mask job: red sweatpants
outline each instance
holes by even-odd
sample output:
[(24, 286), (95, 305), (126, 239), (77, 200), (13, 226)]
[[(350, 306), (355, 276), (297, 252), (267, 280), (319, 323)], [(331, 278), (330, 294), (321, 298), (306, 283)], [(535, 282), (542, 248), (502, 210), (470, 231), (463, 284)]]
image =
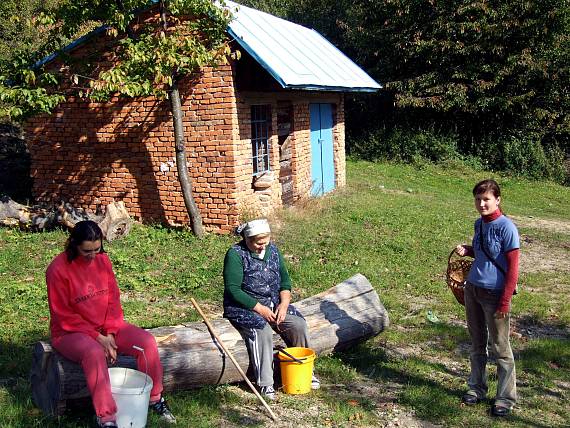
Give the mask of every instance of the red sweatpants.
[[(117, 408), (111, 393), (111, 388), (106, 357), (102, 346), (94, 339), (84, 333), (71, 333), (52, 339), (52, 346), (65, 357), (81, 365), (85, 374), (87, 385), (91, 395), (96, 414), (102, 422), (114, 421)], [(146, 372), (153, 381), (153, 387), (151, 391), (150, 401), (156, 401), (160, 399), (163, 388), (162, 380), (163, 374), (163, 369), (160, 361), (156, 342), (153, 336), (142, 328), (129, 324), (125, 322), (115, 336), (118, 353), (135, 356), (137, 361), (137, 368), (141, 371)], [(133, 349), (133, 344), (145, 350), (147, 364), (142, 352)]]

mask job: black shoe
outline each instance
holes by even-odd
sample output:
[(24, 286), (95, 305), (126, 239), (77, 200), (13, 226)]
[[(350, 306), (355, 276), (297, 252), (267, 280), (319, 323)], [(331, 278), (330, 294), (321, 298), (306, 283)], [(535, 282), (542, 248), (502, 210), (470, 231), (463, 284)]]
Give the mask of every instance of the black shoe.
[(469, 406), (478, 404), (481, 400), (475, 395), (468, 393), (467, 393), (463, 395), (462, 400), (462, 401), (464, 404)]
[(491, 410), (491, 414), (496, 417), (505, 417), (509, 415), (511, 410), (508, 408), (498, 405), (494, 405)]
[(149, 408), (160, 417), (161, 420), (167, 423), (172, 424), (176, 424), (176, 419), (172, 413), (164, 397), (161, 397), (159, 401), (156, 402), (149, 405)]
[(101, 422), (99, 418), (97, 416), (96, 420), (97, 426), (99, 428), (118, 428), (118, 426), (115, 421)]

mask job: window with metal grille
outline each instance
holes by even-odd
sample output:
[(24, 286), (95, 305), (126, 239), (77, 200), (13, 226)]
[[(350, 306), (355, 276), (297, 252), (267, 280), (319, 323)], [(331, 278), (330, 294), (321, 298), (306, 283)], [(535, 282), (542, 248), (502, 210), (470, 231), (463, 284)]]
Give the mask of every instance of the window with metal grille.
[(269, 140), (271, 124), (271, 105), (251, 105), (251, 125), (252, 129), (251, 134), (252, 152), (253, 170), (253, 174), (257, 175), (270, 170), (269, 153)]

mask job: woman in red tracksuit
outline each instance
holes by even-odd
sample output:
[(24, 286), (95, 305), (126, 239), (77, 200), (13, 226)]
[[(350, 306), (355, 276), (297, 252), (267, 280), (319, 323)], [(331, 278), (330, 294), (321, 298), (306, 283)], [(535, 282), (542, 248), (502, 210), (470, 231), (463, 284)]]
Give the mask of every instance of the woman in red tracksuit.
[[(175, 423), (175, 419), (162, 396), (162, 368), (155, 339), (149, 332), (124, 321), (119, 290), (109, 257), (103, 250), (101, 228), (93, 221), (81, 221), (76, 224), (67, 241), (65, 251), (57, 256), (50, 264), (46, 272), (46, 277), (50, 315), (51, 344), (59, 353), (82, 366), (96, 413), (98, 427), (116, 428), (116, 405), (112, 395), (107, 363), (114, 363), (118, 353), (136, 356), (138, 370), (145, 370), (153, 382), (150, 399), (151, 407), (166, 422)], [(133, 346), (144, 349), (144, 354)]]

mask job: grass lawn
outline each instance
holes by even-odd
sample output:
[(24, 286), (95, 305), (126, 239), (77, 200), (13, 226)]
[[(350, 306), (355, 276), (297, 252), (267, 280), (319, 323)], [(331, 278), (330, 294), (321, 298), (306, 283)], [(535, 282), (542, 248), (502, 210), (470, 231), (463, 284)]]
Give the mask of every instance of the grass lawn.
[[(503, 189), (503, 207), (519, 226), (522, 254), (519, 293), (513, 300), (513, 341), (520, 399), (512, 416), (503, 421), (490, 418), (487, 403), (465, 409), (460, 403), (468, 371), (469, 340), (462, 310), (445, 285), (444, 275), (448, 254), (457, 243), (470, 242), (476, 213), (470, 189), (487, 174), (466, 169), (349, 161), (347, 187), (318, 200), (308, 200), (274, 215), (274, 238), (288, 261), (297, 300), (323, 291), (360, 271), (371, 281), (390, 315), (391, 325), (387, 331), (349, 351), (316, 359), (323, 386), (319, 391), (303, 396), (282, 396), (272, 407), (281, 420), (278, 426), (313, 427), (421, 426), (427, 423), (443, 426), (497, 426), (536, 427), (570, 426), (570, 304), (570, 187), (496, 176)], [(221, 313), (223, 256), (235, 238), (210, 235), (199, 241), (188, 232), (136, 225), (125, 239), (106, 244), (121, 287), (123, 307), (129, 321), (147, 328), (199, 320), (188, 298), (195, 297), (213, 317)], [(33, 406), (28, 381), (32, 344), (48, 337), (48, 314), (44, 276), (47, 263), (61, 251), (67, 234), (61, 231), (33, 235), (11, 229), (0, 229), (0, 427), (93, 427), (92, 413), (84, 409), (74, 409), (58, 420), (46, 418)], [(167, 396), (181, 427), (274, 426), (252, 394), (239, 385), (224, 385), (174, 393)], [(489, 365), (492, 397), (496, 380), (494, 365)], [(149, 427), (157, 424), (150, 415)]]

